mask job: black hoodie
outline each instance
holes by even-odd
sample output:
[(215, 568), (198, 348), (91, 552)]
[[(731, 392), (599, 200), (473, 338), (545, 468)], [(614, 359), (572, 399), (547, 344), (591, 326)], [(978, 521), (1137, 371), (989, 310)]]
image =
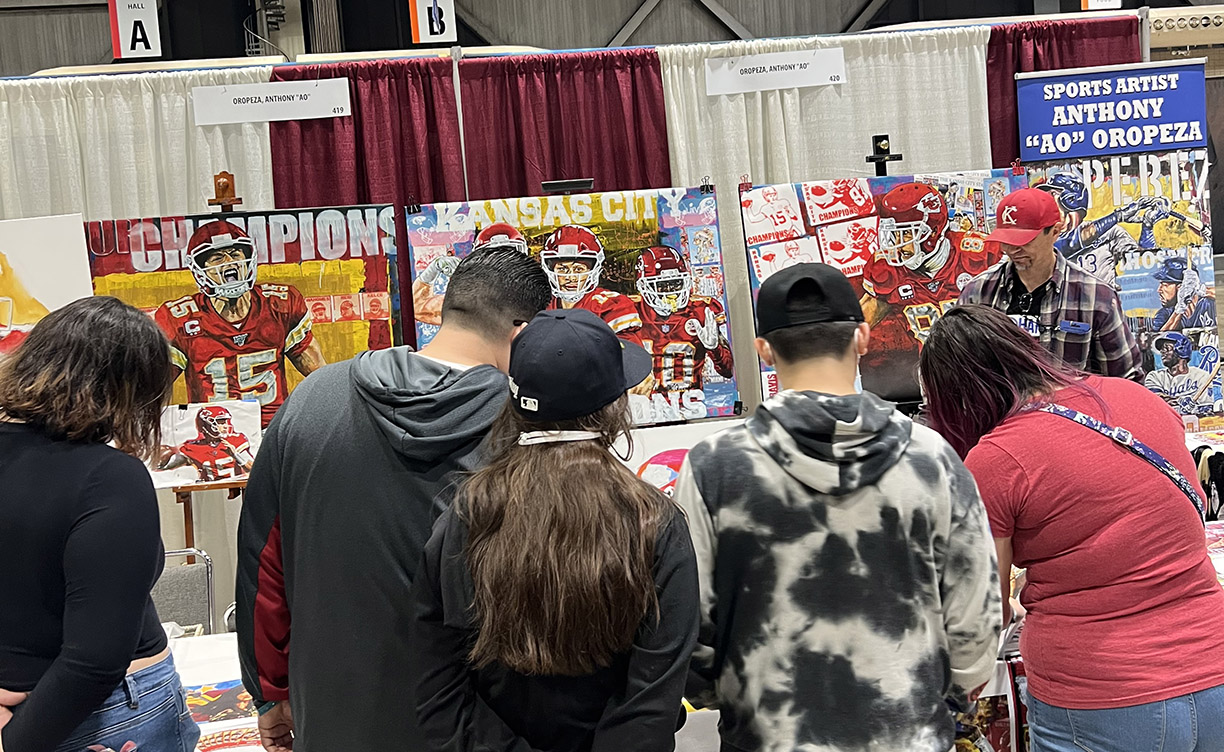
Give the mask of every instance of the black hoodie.
[(458, 473), (475, 468), (481, 443), (508, 394), (506, 377), (493, 367), (453, 368), (398, 347), (371, 353), (321, 369), (294, 390), (267, 430), (247, 488), (240, 524), (237, 583), (239, 641), (244, 684), (258, 703), (290, 698), (297, 736), (294, 752), (413, 748), (414, 718), (405, 699), (409, 591), (425, 544)]

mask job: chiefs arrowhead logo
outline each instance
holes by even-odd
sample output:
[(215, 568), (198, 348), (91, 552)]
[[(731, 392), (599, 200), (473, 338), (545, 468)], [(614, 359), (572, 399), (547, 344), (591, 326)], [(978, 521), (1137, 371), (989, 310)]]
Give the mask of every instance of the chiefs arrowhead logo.
[(241, 346), (245, 345), (249, 337), (249, 333), (244, 333), (242, 334), (234, 335), (232, 338), (235, 345), (237, 346)]
[(1006, 224), (1013, 225), (1017, 224), (1015, 217), (1017, 207), (1013, 206), (1005, 207), (1001, 215), (1001, 223)]

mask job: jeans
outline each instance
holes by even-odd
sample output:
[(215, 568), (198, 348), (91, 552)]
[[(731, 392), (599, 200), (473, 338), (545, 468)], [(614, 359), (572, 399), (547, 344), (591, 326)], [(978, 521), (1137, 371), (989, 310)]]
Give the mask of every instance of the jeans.
[(168, 655), (165, 660), (127, 676), (110, 696), (58, 748), (55, 752), (139, 752), (194, 752), (200, 733), (187, 706), (185, 693), (172, 658)]
[(1224, 752), (1224, 684), (1211, 689), (1158, 702), (1113, 709), (1071, 710), (1048, 705), (1028, 695), (1028, 716), (1031, 739), (1031, 752)]

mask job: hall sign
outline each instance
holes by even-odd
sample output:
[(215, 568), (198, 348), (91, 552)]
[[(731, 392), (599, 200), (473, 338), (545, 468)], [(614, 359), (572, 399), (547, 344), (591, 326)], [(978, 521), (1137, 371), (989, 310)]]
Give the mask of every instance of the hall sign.
[(160, 57), (162, 53), (158, 15), (158, 0), (108, 0), (113, 53), (115, 59), (131, 59)]
[(457, 41), (457, 23), (454, 7), (454, 0), (412, 0), (411, 21), (413, 44), (453, 43)]
[(340, 78), (216, 86), (194, 87), (192, 93), (194, 118), (196, 126), (345, 117), (351, 114), (349, 78)]
[(1057, 71), (1053, 73), (1024, 73), (1016, 75), (1022, 162), (1031, 162), (1199, 148), (1207, 146), (1206, 92), (1204, 59)]
[(705, 59), (707, 96), (728, 95), (773, 90), (842, 84), (847, 80), (843, 48), (826, 48), (734, 57), (710, 58)]

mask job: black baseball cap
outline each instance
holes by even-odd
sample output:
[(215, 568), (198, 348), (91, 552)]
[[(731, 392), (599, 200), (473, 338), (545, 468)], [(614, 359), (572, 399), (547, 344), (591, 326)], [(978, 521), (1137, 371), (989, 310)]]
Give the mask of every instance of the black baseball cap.
[[(762, 336), (776, 330), (806, 324), (832, 322), (861, 322), (865, 320), (858, 297), (849, 281), (839, 269), (824, 263), (802, 263), (781, 270), (766, 278), (759, 290), (757, 298), (757, 335)], [(802, 308), (795, 308), (795, 300), (800, 297), (807, 300)]]
[(556, 422), (589, 415), (610, 404), (649, 375), (653, 367), (651, 355), (638, 344), (619, 339), (603, 320), (590, 311), (577, 309), (541, 311), (512, 342), (509, 369), (511, 402), (518, 414), (532, 422)]

